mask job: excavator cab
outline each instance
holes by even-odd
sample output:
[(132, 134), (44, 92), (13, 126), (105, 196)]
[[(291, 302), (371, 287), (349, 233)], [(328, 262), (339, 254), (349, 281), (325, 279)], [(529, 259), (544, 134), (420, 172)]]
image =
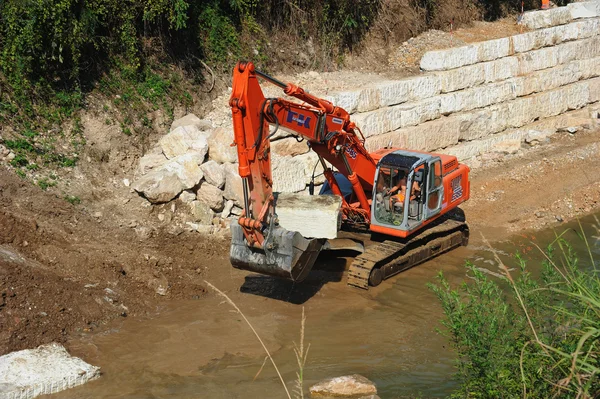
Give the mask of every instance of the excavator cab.
[(385, 155), (378, 163), (371, 205), (371, 230), (405, 238), (409, 233), (422, 226), (423, 222), (439, 213), (441, 209), (444, 188), (442, 182), (442, 163), (440, 157), (431, 155), (401, 150), (397, 150)]

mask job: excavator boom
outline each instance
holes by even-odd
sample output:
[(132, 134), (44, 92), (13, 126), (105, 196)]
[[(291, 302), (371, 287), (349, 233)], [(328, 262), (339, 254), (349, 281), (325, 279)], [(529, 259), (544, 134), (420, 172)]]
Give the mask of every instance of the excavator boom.
[[(235, 267), (288, 278), (298, 281), (304, 278), (314, 262), (324, 241), (319, 239), (307, 239), (295, 232), (290, 232), (277, 225), (271, 168), (270, 139), (273, 133), (269, 133), (269, 125), (295, 132), (298, 138), (306, 140), (325, 166), (325, 160), (348, 177), (359, 200), (359, 208), (343, 202), (343, 211), (358, 214), (367, 224), (370, 217), (370, 206), (366, 195), (371, 191), (377, 164), (363, 146), (364, 140), (355, 133), (356, 127), (345, 110), (335, 106), (330, 102), (311, 95), (298, 86), (283, 83), (255, 69), (253, 63), (238, 63), (234, 69), (232, 93), (230, 100), (233, 119), (234, 136), (239, 162), (239, 174), (243, 182), (244, 199), (243, 212), (237, 225), (232, 226), (231, 262)], [(258, 81), (259, 77), (281, 87), (286, 95), (300, 99), (303, 103), (296, 103), (280, 98), (265, 98)], [(331, 169), (326, 167), (324, 174), (334, 194), (343, 196)]]

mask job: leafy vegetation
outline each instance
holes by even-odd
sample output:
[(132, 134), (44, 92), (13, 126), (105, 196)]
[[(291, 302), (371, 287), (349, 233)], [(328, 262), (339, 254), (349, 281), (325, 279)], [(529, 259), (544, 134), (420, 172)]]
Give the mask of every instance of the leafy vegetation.
[[(534, 278), (522, 258), (516, 256), (520, 274), (516, 279), (497, 257), (504, 274), (499, 281), (493, 280), (472, 264), (466, 266), (473, 283), (462, 283), (458, 288), (452, 288), (441, 272), (437, 284), (430, 286), (441, 302), (445, 315), (443, 324), (457, 354), (458, 377), (461, 385), (453, 396), (457, 398), (533, 398), (560, 397), (595, 398), (600, 392), (600, 280), (595, 267), (590, 271), (581, 267), (578, 255), (562, 237), (558, 237), (546, 250), (540, 278)], [(595, 265), (588, 245), (588, 253), (584, 254)]]
[(229, 0), (202, 0), (194, 2), (187, 0), (5, 0), (0, 2), (0, 123), (11, 128), (3, 137), (4, 143), (17, 155), (12, 164), (17, 168), (25, 168), (30, 164), (46, 167), (74, 167), (85, 144), (79, 111), (89, 105), (90, 93), (100, 93), (104, 102), (105, 124), (120, 126), (125, 140), (144, 138), (156, 124), (158, 114), (163, 124), (173, 118), (174, 106), (192, 106), (194, 85), (203, 83), (205, 73), (228, 74), (235, 62), (241, 59), (253, 60), (264, 70), (280, 69), (288, 64), (312, 68), (330, 68), (343, 61), (344, 53), (355, 48), (369, 32), (403, 40), (430, 27), (443, 27), (451, 20), (461, 23), (482, 17), (492, 19), (519, 8), (515, 2), (506, 0), (459, 0), (456, 4), (431, 0), (291, 0), (287, 1)]
[(64, 199), (73, 205), (77, 205), (81, 203), (81, 199), (77, 196), (69, 195), (65, 195)]

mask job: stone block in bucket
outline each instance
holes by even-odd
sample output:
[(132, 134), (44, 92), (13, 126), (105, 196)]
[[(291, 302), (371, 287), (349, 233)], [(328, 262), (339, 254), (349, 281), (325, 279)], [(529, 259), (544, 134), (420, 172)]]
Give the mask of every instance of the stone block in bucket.
[(280, 226), (289, 231), (294, 231), (299, 233), (306, 238), (332, 239), (337, 238), (337, 234), (341, 223), (341, 197), (334, 195), (316, 195), (312, 196), (304, 194), (292, 193), (279, 193), (277, 196), (275, 210), (278, 216)]

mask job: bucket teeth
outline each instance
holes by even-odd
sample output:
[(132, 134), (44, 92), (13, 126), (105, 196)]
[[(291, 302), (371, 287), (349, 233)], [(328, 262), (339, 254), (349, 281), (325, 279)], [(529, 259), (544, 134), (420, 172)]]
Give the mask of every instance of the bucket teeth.
[(300, 282), (306, 277), (312, 268), (323, 245), (323, 240), (315, 239), (307, 239), (297, 232), (289, 231), (281, 227), (274, 227), (265, 241), (263, 247), (268, 249), (259, 249), (247, 247), (242, 227), (236, 223), (232, 223), (231, 227), (232, 239), (230, 254), (230, 260), (233, 267), (258, 273), (280, 277)]

